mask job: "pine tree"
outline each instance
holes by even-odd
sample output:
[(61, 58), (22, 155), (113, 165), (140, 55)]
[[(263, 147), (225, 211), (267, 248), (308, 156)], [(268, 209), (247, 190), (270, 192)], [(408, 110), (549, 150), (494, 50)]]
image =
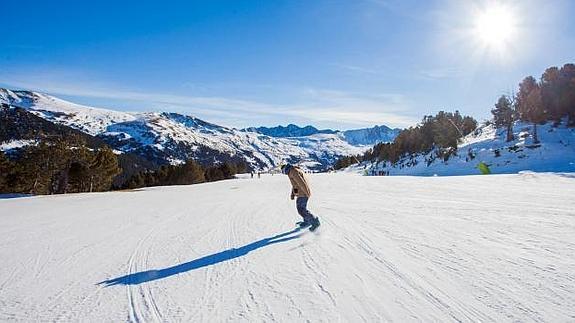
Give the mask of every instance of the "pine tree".
[(94, 156), (94, 153), (89, 150), (83, 145), (76, 148), (74, 151), (72, 158), (69, 163), (68, 171), (69, 181), (67, 189), (67, 192), (88, 192), (90, 183), (90, 162)]
[(236, 174), (246, 173), (248, 171), (248, 167), (246, 163), (242, 161), (236, 164)]
[(183, 175), (185, 184), (192, 184), (201, 183), (205, 181), (204, 172), (203, 168), (196, 162), (194, 160), (190, 159), (183, 165), (181, 167), (183, 170)]
[(87, 163), (79, 161), (75, 161), (70, 164), (69, 173), (69, 185), (68, 192), (87, 192), (89, 189), (90, 175), (90, 171)]
[(531, 75), (522, 81), (519, 86), (519, 91), (516, 96), (516, 109), (522, 121), (523, 120), (533, 123), (533, 141), (535, 144), (539, 143), (537, 131), (537, 124), (546, 121), (546, 111), (545, 111), (541, 94), (541, 88), (535, 79)]
[(36, 146), (28, 146), (25, 150), (23, 158), (19, 163), (21, 165), (18, 169), (18, 186), (17, 190), (23, 193), (42, 194), (53, 194), (57, 187), (57, 173), (62, 167), (62, 163), (66, 158), (62, 155), (61, 146), (43, 141)]
[(539, 143), (537, 131), (537, 124), (545, 121), (546, 119), (545, 112), (542, 107), (541, 89), (538, 86), (529, 93), (526, 101), (526, 105), (528, 120), (533, 123), (533, 141), (535, 144)]
[(105, 147), (98, 150), (95, 155), (90, 164), (90, 179), (89, 192), (110, 190), (114, 177), (121, 173), (121, 170), (118, 165), (117, 157), (109, 147)]
[(224, 162), (218, 167), (220, 170), (223, 176), (223, 179), (232, 179), (235, 174), (235, 167), (229, 163), (228, 162)]
[(213, 166), (206, 169), (204, 175), (206, 181), (210, 182), (225, 179), (224, 175), (222, 171), (219, 167), (215, 166)]
[(496, 127), (506, 127), (507, 131), (507, 142), (512, 141), (513, 139), (512, 129), (514, 120), (515, 114), (511, 100), (507, 96), (503, 95), (498, 99), (498, 101), (495, 105), (495, 109), (492, 109), (491, 112), (493, 114)]
[(141, 172), (132, 176), (128, 182), (126, 186), (128, 187), (126, 188), (133, 189), (143, 187), (145, 186), (145, 181), (144, 177)]
[(465, 136), (473, 132), (477, 127), (477, 121), (473, 118), (469, 116), (465, 116), (463, 119), (463, 122), (461, 128), (463, 135)]
[(462, 124), (462, 118), (458, 111), (453, 114), (440, 111), (434, 119), (433, 124), (434, 143), (438, 144), (441, 148), (457, 148), (457, 143), (458, 139), (462, 137), (463, 133), (457, 124)]
[(532, 91), (539, 87), (536, 80), (532, 76), (528, 76), (522, 80), (522, 81), (519, 85), (519, 90), (516, 95), (515, 102), (516, 106), (516, 110), (521, 121), (530, 121), (529, 115), (530, 113), (528, 103), (528, 97)]
[(73, 153), (74, 153), (73, 149), (77, 149), (80, 144), (80, 142), (76, 140), (77, 138), (68, 137), (67, 139), (59, 138), (55, 139), (51, 144), (50, 150), (51, 156), (50, 156), (53, 162), (52, 167), (53, 167), (50, 171), (52, 175), (51, 182), (51, 189), (50, 194), (64, 194), (68, 192), (69, 174), (69, 170)]
[(566, 64), (559, 70), (559, 89), (559, 110), (562, 116), (567, 116), (568, 120), (567, 124), (570, 126), (575, 126), (575, 64)]
[(0, 193), (8, 193), (11, 191), (7, 185), (10, 173), (12, 172), (12, 165), (10, 161), (4, 154), (3, 151), (0, 151)]
[(549, 118), (557, 120), (561, 119), (562, 115), (560, 103), (561, 81), (559, 70), (557, 67), (551, 67), (546, 69), (544, 73), (542, 74), (540, 83), (542, 103), (544, 107), (544, 109), (547, 113)]

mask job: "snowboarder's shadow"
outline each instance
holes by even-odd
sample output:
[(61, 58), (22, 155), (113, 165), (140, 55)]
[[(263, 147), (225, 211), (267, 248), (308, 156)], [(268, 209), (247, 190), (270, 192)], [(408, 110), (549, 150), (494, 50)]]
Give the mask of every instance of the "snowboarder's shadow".
[(182, 273), (220, 263), (243, 256), (252, 251), (272, 244), (289, 241), (300, 237), (302, 234), (292, 235), (302, 229), (297, 228), (296, 229), (270, 237), (256, 241), (238, 248), (233, 248), (206, 256), (184, 263), (163, 269), (138, 272), (99, 282), (98, 285), (110, 286), (117, 285), (135, 285), (165, 278)]

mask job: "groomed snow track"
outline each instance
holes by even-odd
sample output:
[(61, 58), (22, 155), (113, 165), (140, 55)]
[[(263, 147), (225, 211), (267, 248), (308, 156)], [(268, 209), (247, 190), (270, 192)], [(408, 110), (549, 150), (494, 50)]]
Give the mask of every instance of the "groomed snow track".
[(311, 175), (313, 193), (309, 208), (323, 219), (318, 234), (294, 230), (294, 222), (298, 220), (285, 176), (264, 175), (261, 179), (240, 179), (189, 186), (159, 187), (132, 191), (0, 199), (0, 321), (133, 321), (137, 322), (212, 321), (279, 321), (283, 322), (336, 321), (556, 322), (575, 322), (575, 175), (526, 173), (515, 175), (448, 177), (365, 177), (349, 174)]

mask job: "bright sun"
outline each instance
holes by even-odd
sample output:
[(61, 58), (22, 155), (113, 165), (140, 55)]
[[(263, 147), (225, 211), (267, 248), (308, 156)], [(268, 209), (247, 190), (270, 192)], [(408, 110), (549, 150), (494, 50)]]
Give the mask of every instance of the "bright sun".
[(482, 44), (484, 46), (491, 50), (501, 52), (505, 51), (515, 36), (517, 27), (516, 19), (511, 9), (511, 8), (496, 3), (492, 3), (487, 7), (477, 12), (474, 23), (474, 33), (477, 38)]

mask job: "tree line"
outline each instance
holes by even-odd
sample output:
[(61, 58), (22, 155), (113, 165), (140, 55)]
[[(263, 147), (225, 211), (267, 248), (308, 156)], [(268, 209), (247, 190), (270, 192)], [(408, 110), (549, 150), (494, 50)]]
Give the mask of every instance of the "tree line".
[(575, 126), (575, 64), (565, 64), (562, 68), (550, 67), (546, 69), (538, 82), (533, 76), (529, 76), (523, 79), (519, 84), (519, 91), (514, 95), (503, 95), (498, 99), (492, 112), (494, 124), (498, 127), (503, 127), (507, 130), (506, 140), (509, 141), (513, 140), (512, 126), (514, 122), (519, 120), (533, 124), (533, 141), (535, 144), (539, 143), (537, 131), (537, 125), (549, 121), (560, 122), (562, 118), (567, 118), (567, 126)]
[(233, 178), (235, 174), (246, 172), (247, 166), (243, 163), (236, 163), (224, 162), (218, 165), (205, 167), (191, 159), (180, 165), (164, 165), (156, 170), (149, 170), (140, 172), (132, 176), (123, 187), (129, 189), (152, 186), (181, 185), (185, 185), (229, 179)]
[(106, 191), (111, 189), (113, 178), (122, 172), (118, 165), (117, 157), (109, 147), (104, 147), (93, 149), (86, 146), (84, 141), (78, 137), (73, 136), (65, 138), (60, 137), (43, 139), (36, 145), (29, 145), (21, 149), (9, 158), (4, 153), (0, 151), (0, 193), (50, 194), (56, 194), (86, 192)]
[(475, 130), (477, 126), (477, 121), (469, 116), (462, 116), (459, 111), (451, 112), (440, 111), (434, 116), (429, 115), (424, 117), (421, 123), (415, 126), (402, 130), (392, 143), (379, 143), (362, 155), (350, 156), (341, 157), (335, 164), (333, 168), (338, 169), (343, 168), (362, 161), (371, 161), (375, 160), (389, 162), (393, 164), (397, 163), (403, 156), (429, 152), (433, 149), (437, 149), (439, 156), (447, 159), (457, 148), (457, 144), (459, 139)]
[(128, 189), (152, 186), (175, 185), (184, 185), (215, 181), (232, 178), (239, 172), (245, 172), (247, 167), (244, 163), (235, 164), (226, 162), (218, 165), (206, 167), (199, 164), (192, 159), (180, 165), (164, 165), (155, 170), (148, 170), (137, 172), (121, 185), (114, 185), (114, 179), (125, 174), (119, 164), (119, 157), (107, 146), (93, 148), (87, 147), (84, 139), (78, 136), (68, 135), (64, 137), (58, 136), (38, 139), (36, 143), (11, 152), (9, 156), (0, 150), (0, 193), (16, 193), (40, 195), (106, 191), (118, 189)]

